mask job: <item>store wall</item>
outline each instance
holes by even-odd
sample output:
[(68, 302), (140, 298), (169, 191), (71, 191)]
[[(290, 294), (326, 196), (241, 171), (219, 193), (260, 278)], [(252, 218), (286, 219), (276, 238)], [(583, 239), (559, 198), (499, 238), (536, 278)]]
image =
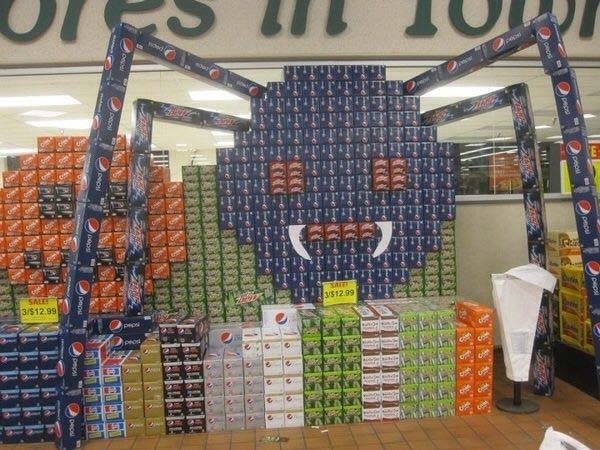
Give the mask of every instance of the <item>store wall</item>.
[[(525, 219), (522, 201), (493, 202), (486, 203), (459, 203), (457, 207), (456, 238), (457, 251), (458, 291), (459, 296), (492, 306), (491, 282), (490, 277), (492, 273), (501, 273), (513, 267), (528, 263), (525, 229)], [(548, 230), (575, 230), (575, 225), (572, 206), (570, 199), (546, 200)], [(496, 345), (500, 343), (499, 334), (496, 326)]]

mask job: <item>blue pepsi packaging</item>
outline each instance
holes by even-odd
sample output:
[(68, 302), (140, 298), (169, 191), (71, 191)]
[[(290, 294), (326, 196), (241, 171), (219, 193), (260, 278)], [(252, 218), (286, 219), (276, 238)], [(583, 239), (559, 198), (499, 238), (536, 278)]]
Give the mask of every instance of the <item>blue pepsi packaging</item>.
[(43, 425), (54, 425), (54, 422), (55, 424), (57, 418), (57, 414), (56, 405), (51, 405), (53, 406), (43, 406), (41, 409), (41, 414), (42, 416), (41, 421)]
[(94, 267), (78, 266), (69, 263), (65, 285), (65, 291), (63, 296), (59, 301), (59, 308), (61, 315), (60, 320), (62, 325), (68, 327), (81, 328), (85, 328), (87, 324), (92, 287), (94, 279)]
[[(8, 370), (15, 370), (18, 365), (19, 370), (39, 370), (39, 361), (38, 357), (39, 353), (37, 350), (32, 352), (20, 352), (16, 361), (12, 361), (13, 368)], [(8, 367), (12, 366), (11, 365), (11, 357), (7, 361)], [(2, 360), (1, 356), (0, 360)]]
[(112, 157), (112, 146), (108, 144), (96, 142), (91, 142), (85, 158), (80, 191), (77, 200), (83, 203), (91, 203), (101, 205), (105, 203), (109, 182)]
[(18, 378), (19, 387), (25, 389), (34, 388), (38, 388), (40, 385), (40, 372), (36, 368), (31, 370), (20, 370)]
[(532, 22), (532, 27), (535, 33), (545, 74), (551, 74), (558, 70), (566, 68), (569, 64), (565, 47), (560, 30), (560, 26), (556, 17), (552, 13), (547, 13), (536, 18)]
[(145, 297), (144, 285), (145, 277), (145, 264), (135, 263), (128, 263), (125, 268), (125, 279), (124, 284), (125, 294), (125, 308), (128, 316), (134, 316), (142, 313)]
[(56, 367), (56, 371), (59, 379), (59, 387), (63, 389), (80, 389), (83, 385), (83, 364), (87, 334), (87, 329), (70, 328), (72, 329), (61, 328), (60, 334), (61, 338), (59, 348), (59, 360)]
[(70, 450), (81, 447), (81, 439), (83, 427), (82, 394), (81, 389), (75, 389), (59, 393), (57, 405), (57, 420), (54, 427), (55, 443), (58, 450)]
[[(31, 407), (22, 407), (21, 412), (21, 424), (27, 427), (28, 426), (37, 425), (41, 420), (41, 406), (33, 406)], [(41, 439), (41, 434), (40, 437)]]
[(125, 92), (125, 88), (115, 83), (107, 82), (100, 87), (91, 128), (89, 143), (91, 148), (97, 142), (114, 147), (121, 117)]
[(101, 335), (106, 334), (129, 333), (148, 333), (152, 331), (154, 324), (152, 315), (129, 316), (113, 315), (100, 315), (95, 318), (92, 326), (95, 333)]
[(150, 162), (150, 155), (134, 153), (131, 158), (129, 169), (127, 197), (130, 206), (138, 207), (145, 206), (147, 202), (147, 186), (149, 174)]
[(151, 150), (152, 130), (152, 126), (154, 114), (154, 107), (152, 103), (142, 100), (134, 102), (135, 114), (135, 121), (134, 126), (135, 132), (131, 144), (133, 153), (144, 154), (150, 154)]
[(40, 388), (40, 401), (42, 407), (49, 406), (55, 406), (58, 394), (58, 390), (54, 387), (49, 388)]
[(29, 325), (19, 331), (18, 338), (18, 352), (35, 352), (39, 351), (39, 333), (42, 327), (38, 325)]
[(562, 133), (564, 143), (570, 182), (573, 188), (580, 187), (590, 187), (595, 185), (594, 172), (591, 160), (589, 154), (587, 137), (584, 129), (578, 127), (564, 130)]
[[(186, 60), (187, 52), (177, 47), (171, 45), (166, 42), (152, 36), (149, 34), (143, 33), (139, 35), (137, 42), (136, 47), (148, 55), (154, 57), (162, 63), (172, 64), (184, 68), (186, 65)], [(199, 70), (201, 68), (192, 67), (192, 61), (187, 61), (187, 69), (197, 74), (210, 79), (209, 74)]]
[(437, 85), (439, 81), (439, 77), (437, 68), (432, 68), (427, 71), (420, 74), (404, 83), (404, 96), (412, 96), (421, 95), (432, 88)]
[(598, 218), (598, 212), (597, 193), (595, 187), (579, 187), (572, 190), (572, 198), (574, 209), (577, 229), (581, 248), (600, 248), (600, 238), (599, 234), (600, 222)]
[(440, 81), (445, 82), (464, 76), (480, 68), (486, 64), (481, 46), (478, 46), (442, 64), (437, 67), (439, 79)]
[(55, 324), (47, 324), (40, 329), (38, 337), (38, 348), (40, 352), (51, 351), (55, 351), (57, 347), (58, 341), (58, 333), (59, 327)]
[(0, 353), (9, 353), (18, 351), (18, 339), (19, 333), (23, 330), (23, 326), (19, 325), (8, 324), (0, 325)]
[(96, 262), (96, 254), (98, 243), (103, 212), (102, 207), (98, 205), (77, 202), (74, 228), (70, 245), (69, 263), (80, 266), (94, 266)]
[(20, 354), (17, 352), (12, 352), (8, 353), (0, 353), (0, 363), (3, 371), (13, 371), (18, 370), (19, 364), (19, 360)]
[(481, 46), (484, 56), (486, 60), (492, 62), (496, 60), (510, 55), (534, 44), (535, 40), (534, 34), (531, 23), (528, 21), (488, 41)]
[(567, 130), (576, 127), (580, 127), (585, 128), (585, 122), (584, 120), (580, 94), (575, 73), (572, 69), (566, 68), (555, 72), (551, 76), (552, 84), (554, 89), (554, 93), (561, 130)]
[(144, 207), (135, 207), (135, 206), (128, 209), (126, 240), (126, 261), (131, 262), (144, 261), (146, 257), (146, 237), (148, 226), (148, 210)]

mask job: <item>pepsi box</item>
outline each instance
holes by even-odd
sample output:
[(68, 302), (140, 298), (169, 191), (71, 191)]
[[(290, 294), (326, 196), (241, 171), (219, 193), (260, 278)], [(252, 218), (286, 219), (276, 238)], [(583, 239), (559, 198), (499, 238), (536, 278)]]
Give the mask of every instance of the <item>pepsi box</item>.
[(24, 251), (24, 268), (39, 269), (42, 267), (42, 251)]
[(83, 397), (85, 404), (89, 406), (94, 405), (98, 405), (102, 404), (103, 399), (102, 398), (102, 387), (99, 386), (95, 387), (83, 387)]
[(24, 427), (19, 425), (9, 425), (8, 423), (4, 423), (2, 429), (2, 444), (18, 444), (24, 442)]
[(69, 263), (65, 285), (65, 291), (63, 297), (59, 301), (59, 308), (61, 315), (61, 325), (68, 327), (83, 328), (87, 326), (89, 307), (92, 290), (92, 284), (94, 280), (94, 268), (82, 265), (78, 266)]
[(41, 416), (42, 412), (40, 406), (33, 406), (29, 407), (22, 407), (21, 410), (21, 422), (20, 420), (21, 425), (27, 426), (36, 425), (41, 422)]
[(85, 426), (85, 436), (87, 440), (98, 439), (107, 439), (106, 428), (106, 423), (92, 422), (91, 423), (86, 421)]
[(532, 28), (536, 38), (545, 73), (551, 74), (558, 70), (566, 68), (569, 64), (557, 17), (550, 13), (546, 13), (536, 18), (532, 22)]
[(19, 406), (21, 401), (21, 397), (20, 390), (17, 388), (13, 389), (4, 389), (0, 391), (0, 410), (7, 408), (14, 408)]
[(71, 329), (61, 328), (59, 348), (59, 360), (56, 367), (57, 374), (59, 378), (60, 386), (71, 388), (75, 386), (80, 389), (83, 385), (83, 381), (84, 367), (83, 363), (85, 350), (85, 344), (87, 336), (87, 330), (74, 328)]
[(451, 60), (448, 61), (442, 64), (437, 67), (439, 80), (441, 81), (452, 80), (470, 73), (477, 70), (487, 64), (481, 46), (477, 46)]
[(151, 332), (153, 328), (153, 317), (150, 315), (136, 316), (126, 317), (128, 316), (105, 315), (100, 315), (95, 318), (94, 323), (94, 331), (98, 334), (125, 333), (135, 333), (133, 332), (147, 333)]
[(56, 405), (52, 405), (50, 406), (43, 406), (41, 409), (41, 423), (44, 425), (52, 425), (55, 423), (57, 416)]
[(106, 145), (115, 146), (117, 133), (123, 106), (123, 101), (125, 93), (125, 88), (113, 82), (106, 82), (101, 87), (97, 99), (90, 135), (90, 148), (99, 143), (108, 144)]
[(138, 36), (138, 31), (133, 27), (127, 24), (121, 23), (116, 26), (111, 36), (106, 57), (104, 61), (102, 77), (101, 82), (102, 84), (110, 82), (118, 84), (123, 86), (127, 86), (130, 69)]
[(58, 393), (56, 387), (49, 388), (40, 388), (40, 398), (41, 406), (48, 406), (55, 405), (57, 399)]
[(70, 246), (71, 253), (69, 259), (71, 264), (90, 267), (95, 265), (96, 261), (96, 252), (98, 245), (100, 230), (100, 226), (103, 214), (101, 206), (94, 204), (82, 203), (78, 202), (76, 212), (74, 228)]
[(133, 332), (131, 333), (122, 333), (114, 334), (111, 339), (111, 343), (113, 347), (113, 350), (123, 351), (138, 350), (143, 342), (149, 335), (148, 333), (138, 332)]
[(58, 325), (52, 324), (48, 324), (41, 327), (39, 331), (38, 340), (38, 348), (40, 352), (51, 351), (56, 351), (58, 344), (58, 335), (59, 329)]
[(13, 371), (18, 370), (19, 364), (19, 353), (17, 352), (5, 353), (0, 353), (0, 363), (3, 371)]
[(577, 127), (585, 128), (585, 124), (581, 102), (581, 98), (575, 73), (572, 69), (567, 68), (554, 72), (551, 76), (552, 82), (554, 89), (554, 93), (561, 130), (568, 130)]
[(39, 351), (39, 333), (42, 327), (38, 325), (29, 325), (19, 331), (18, 338), (18, 352), (35, 352)]
[[(39, 351), (32, 351), (30, 352), (20, 352), (18, 358), (18, 366), (19, 370), (39, 370)], [(13, 364), (13, 368), (8, 370), (14, 370), (17, 368), (17, 364)], [(11, 360), (7, 361), (10, 367), (10, 361)], [(0, 356), (0, 361), (2, 360), (2, 356)]]
[(488, 41), (481, 46), (485, 58), (489, 61), (493, 61), (512, 54), (530, 46), (535, 43), (535, 38), (531, 22), (527, 21), (520, 25), (513, 28), (507, 32)]

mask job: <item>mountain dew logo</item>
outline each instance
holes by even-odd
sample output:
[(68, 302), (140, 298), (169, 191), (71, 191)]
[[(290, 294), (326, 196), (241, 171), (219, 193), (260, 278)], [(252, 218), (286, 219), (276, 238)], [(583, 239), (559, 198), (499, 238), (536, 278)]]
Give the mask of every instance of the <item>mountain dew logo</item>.
[(240, 304), (245, 304), (252, 303), (258, 301), (262, 296), (262, 294), (258, 293), (253, 293), (250, 292), (242, 294), (237, 298), (237, 303)]

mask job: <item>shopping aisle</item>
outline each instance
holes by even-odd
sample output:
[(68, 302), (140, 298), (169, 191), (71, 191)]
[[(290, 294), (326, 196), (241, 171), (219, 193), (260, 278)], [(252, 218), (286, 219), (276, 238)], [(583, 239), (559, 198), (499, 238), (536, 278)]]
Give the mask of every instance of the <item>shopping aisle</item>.
[[(466, 417), (447, 417), (439, 419), (424, 419), (370, 424), (366, 423), (333, 425), (316, 428), (289, 428), (280, 430), (255, 430), (179, 435), (164, 437), (145, 437), (125, 439), (97, 440), (83, 446), (87, 450), (149, 450), (153, 449), (186, 450), (287, 450), (354, 449), (367, 450), (438, 449), (487, 448), (502, 449), (537, 450), (542, 440), (545, 429), (550, 426), (557, 430), (571, 435), (594, 449), (594, 443), (600, 442), (600, 402), (558, 379), (556, 392), (553, 398), (534, 398), (540, 405), (540, 413), (524, 416), (515, 416), (506, 414), (494, 409), (491, 414)], [(505, 379), (501, 354), (496, 354), (495, 399), (512, 394), (512, 385)], [(54, 450), (53, 444), (3, 445), (1, 450)], [(268, 441), (277, 436), (284, 442), (276, 443)]]

